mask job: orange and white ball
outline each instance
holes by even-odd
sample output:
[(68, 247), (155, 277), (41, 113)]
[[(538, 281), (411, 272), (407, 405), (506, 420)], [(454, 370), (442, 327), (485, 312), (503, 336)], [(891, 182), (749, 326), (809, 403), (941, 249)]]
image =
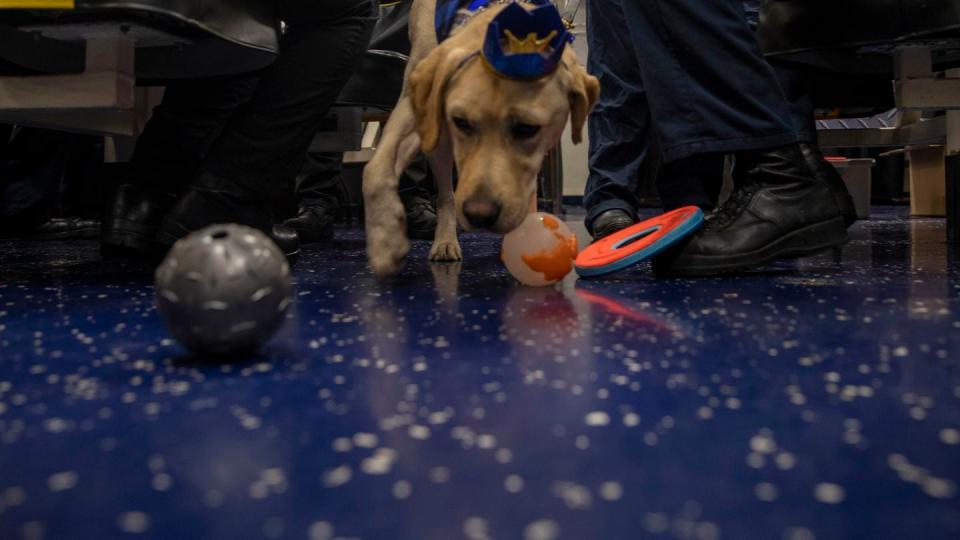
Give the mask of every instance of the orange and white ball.
[(566, 224), (556, 217), (547, 213), (531, 213), (518, 228), (504, 236), (501, 258), (510, 273), (521, 283), (532, 286), (545, 286), (554, 284), (560, 281), (572, 271), (578, 251), (578, 242), (575, 235)]

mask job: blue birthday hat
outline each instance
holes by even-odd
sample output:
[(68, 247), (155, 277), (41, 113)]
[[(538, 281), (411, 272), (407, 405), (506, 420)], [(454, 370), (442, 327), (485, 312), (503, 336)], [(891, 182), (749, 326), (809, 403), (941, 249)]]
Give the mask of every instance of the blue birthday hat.
[(496, 16), (489, 26), (482, 53), (485, 62), (494, 72), (509, 79), (532, 80), (542, 78), (555, 72), (560, 63), (565, 47), (573, 39), (556, 7), (548, 0), (534, 0), (528, 3), (538, 6), (528, 11), (516, 3), (510, 4)]

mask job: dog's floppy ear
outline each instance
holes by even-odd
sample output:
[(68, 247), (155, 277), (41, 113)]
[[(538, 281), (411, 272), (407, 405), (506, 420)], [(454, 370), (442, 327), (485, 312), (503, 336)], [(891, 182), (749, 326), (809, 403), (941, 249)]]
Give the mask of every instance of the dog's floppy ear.
[(441, 135), (445, 130), (444, 100), (448, 84), (461, 65), (470, 55), (469, 51), (460, 48), (448, 47), (441, 45), (435, 49), (415, 67), (410, 77), (410, 90), (415, 119), (416, 129), (421, 138), (421, 148), (424, 153), (429, 153), (437, 147)]
[(600, 85), (598, 79), (588, 74), (586, 70), (575, 61), (563, 62), (570, 76), (569, 91), (571, 118), (571, 133), (573, 142), (578, 145), (583, 139), (583, 128), (591, 111), (594, 107), (600, 94)]

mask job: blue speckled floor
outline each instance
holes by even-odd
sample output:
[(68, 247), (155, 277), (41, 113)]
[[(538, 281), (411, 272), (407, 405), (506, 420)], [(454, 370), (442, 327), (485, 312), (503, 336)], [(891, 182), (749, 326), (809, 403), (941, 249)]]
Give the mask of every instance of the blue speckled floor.
[(151, 279), (144, 266), (99, 261), (94, 244), (0, 242), (0, 539), (208, 538), (381, 539), (632, 539), (646, 536), (691, 539), (959, 538), (960, 525), (960, 263), (947, 254), (942, 220), (906, 220), (902, 210), (879, 209), (875, 221), (857, 224), (843, 256), (827, 255), (744, 277), (690, 281), (653, 279), (644, 268), (609, 281), (564, 283), (557, 291), (514, 287), (496, 259), (496, 239), (468, 235), (463, 267), (426, 265), (422, 243), (404, 274), (392, 287), (379, 287), (367, 274), (360, 231), (340, 231), (337, 245), (310, 248), (296, 269), (298, 298), (293, 318), (261, 357), (229, 366), (190, 358), (168, 338), (152, 305)]

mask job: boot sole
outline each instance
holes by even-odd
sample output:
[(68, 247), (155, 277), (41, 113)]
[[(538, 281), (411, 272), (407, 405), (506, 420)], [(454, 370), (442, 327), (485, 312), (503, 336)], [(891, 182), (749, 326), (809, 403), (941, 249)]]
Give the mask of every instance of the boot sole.
[(702, 257), (692, 258), (683, 268), (663, 267), (658, 268), (656, 264), (654, 269), (657, 274), (667, 277), (704, 277), (737, 272), (757, 268), (781, 259), (794, 259), (812, 256), (844, 245), (849, 241), (844, 218), (838, 216), (830, 220), (807, 226), (792, 232), (757, 250), (734, 257)]

